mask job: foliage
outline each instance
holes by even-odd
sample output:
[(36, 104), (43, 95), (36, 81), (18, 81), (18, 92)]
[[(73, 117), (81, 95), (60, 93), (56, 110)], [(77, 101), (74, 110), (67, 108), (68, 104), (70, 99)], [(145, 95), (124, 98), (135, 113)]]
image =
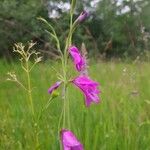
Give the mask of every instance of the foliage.
[[(139, 52), (143, 51), (147, 48), (143, 45), (144, 42), (142, 38), (141, 39), (143, 33), (141, 31), (142, 27), (148, 26), (144, 23), (144, 18), (145, 20), (148, 16), (148, 12), (144, 17), (142, 14), (145, 7), (149, 7), (148, 5), (149, 1), (143, 0), (145, 1), (125, 1), (125, 0), (121, 2), (117, 1), (105, 0), (107, 1), (100, 1), (95, 14), (99, 21), (99, 22), (101, 29), (96, 39), (98, 47), (101, 51), (107, 54), (112, 55), (132, 55), (139, 54)], [(143, 6), (143, 2), (148, 3), (144, 5)]]
[(46, 10), (43, 2), (42, 1), (30, 0), (1, 0), (0, 3), (0, 55), (7, 55), (8, 58), (11, 53), (11, 51), (13, 44), (13, 43), (22, 42), (26, 42), (29, 40), (38, 41), (42, 44), (45, 39), (44, 36), (44, 32), (41, 30), (40, 25), (37, 20), (36, 17), (41, 16), (46, 16), (47, 10)]

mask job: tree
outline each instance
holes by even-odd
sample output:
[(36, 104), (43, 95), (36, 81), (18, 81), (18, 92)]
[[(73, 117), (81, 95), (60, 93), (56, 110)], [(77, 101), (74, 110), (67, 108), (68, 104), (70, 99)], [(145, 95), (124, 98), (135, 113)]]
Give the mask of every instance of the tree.
[(29, 40), (38, 41), (43, 42), (44, 38), (44, 33), (41, 28), (40, 26), (41, 26), (37, 20), (37, 17), (42, 16), (46, 18), (47, 16), (47, 10), (45, 9), (45, 5), (42, 1), (32, 0), (4, 0), (0, 1), (0, 48), (0, 56), (7, 56), (11, 55), (11, 52), (13, 44), (17, 42), (25, 42)]

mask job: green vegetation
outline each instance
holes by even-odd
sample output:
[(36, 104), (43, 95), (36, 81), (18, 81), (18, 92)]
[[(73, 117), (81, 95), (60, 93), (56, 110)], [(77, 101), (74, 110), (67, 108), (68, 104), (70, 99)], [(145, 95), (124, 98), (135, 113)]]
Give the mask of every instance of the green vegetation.
[[(93, 104), (89, 109), (85, 108), (82, 94), (77, 88), (72, 85), (69, 85), (69, 96), (71, 108), (71, 126), (73, 131), (84, 145), (86, 150), (114, 150), (118, 149), (125, 150), (149, 150), (150, 132), (150, 110), (149, 112), (150, 104), (150, 76), (149, 63), (136, 61), (132, 63), (112, 62), (92, 62), (89, 69), (91, 77), (101, 83), (101, 92), (100, 96), (102, 102), (98, 105)], [(23, 149), (28, 150), (35, 149), (34, 128), (31, 122), (31, 117), (32, 117), (28, 108), (27, 96), (20, 86), (11, 82), (6, 81), (8, 71), (14, 71), (19, 75), (19, 79), (25, 80), (25, 75), (21, 69), (20, 64), (15, 63), (9, 64), (1, 60), (0, 63), (0, 119), (0, 149), (22, 150)], [(31, 82), (34, 87), (33, 92), (33, 97), (35, 108), (35, 114), (37, 115), (41, 108), (41, 106), (45, 105), (50, 96), (47, 91), (50, 86), (56, 81), (56, 73), (53, 67), (59, 70), (60, 66), (60, 63), (48, 62), (41, 63), (34, 68), (30, 78), (32, 78)], [(38, 132), (40, 147), (40, 149), (45, 150), (49, 149), (52, 150), (59, 150), (58, 135), (58, 122), (60, 115), (62, 102), (60, 98), (57, 98), (52, 101), (50, 106), (41, 119), (39, 123)], [(71, 74), (74, 73), (72, 65), (69, 69)], [(80, 105), (75, 105), (75, 103), (80, 103)], [(33, 125), (37, 127), (37, 124)]]
[[(150, 0), (114, 0), (78, 1), (75, 9), (75, 0), (72, 0), (70, 12), (70, 24), (69, 21), (69, 1), (59, 0), (41, 0), (40, 2), (36, 0), (1, 0), (0, 3), (0, 102), (0, 150), (49, 150), (61, 150), (59, 133), (62, 124), (74, 133), (83, 144), (86, 150), (149, 150), (150, 134), (150, 72), (149, 68), (150, 64), (150, 31), (149, 27), (150, 21), (149, 16)], [(74, 85), (70, 84), (70, 77), (75, 77), (76, 73), (72, 63), (68, 66), (68, 47), (72, 44), (81, 47), (83, 59), (87, 52), (91, 56), (95, 56), (96, 60), (92, 61), (89, 70), (90, 77), (101, 84), (100, 88), (101, 92), (100, 96), (101, 100), (99, 105), (94, 104), (89, 108), (85, 108), (83, 95)], [(38, 52), (30, 50), (34, 44), (32, 43), (25, 47), (21, 44), (15, 46), (14, 52), (18, 52), (12, 55), (12, 44), (20, 42), (25, 43), (30, 40), (37, 43), (35, 49), (38, 48), (44, 58), (42, 63)], [(48, 88), (59, 79), (63, 82), (61, 91), (59, 87), (59, 89), (50, 95), (48, 93)], [(83, 10), (86, 10), (86, 14), (90, 14), (89, 18), (83, 22), (76, 19)], [(87, 91), (92, 88), (91, 94), (94, 98), (93, 94), (98, 92), (91, 85), (90, 88), (85, 87)], [(19, 54), (21, 57), (21, 65), (16, 62), (14, 58)], [(118, 57), (126, 61), (120, 61), (121, 59), (112, 59), (106, 62), (107, 58)], [(48, 28), (47, 23), (49, 21), (50, 35), (45, 32)], [(56, 62), (47, 60), (48, 57), (59, 61)], [(72, 32), (75, 31), (75, 33), (72, 41)], [(85, 66), (82, 71), (86, 71)], [(76, 26), (80, 27), (74, 30)], [(55, 17), (51, 14), (55, 13)], [(8, 64), (8, 60), (12, 60)], [(76, 20), (74, 24), (71, 23)]]

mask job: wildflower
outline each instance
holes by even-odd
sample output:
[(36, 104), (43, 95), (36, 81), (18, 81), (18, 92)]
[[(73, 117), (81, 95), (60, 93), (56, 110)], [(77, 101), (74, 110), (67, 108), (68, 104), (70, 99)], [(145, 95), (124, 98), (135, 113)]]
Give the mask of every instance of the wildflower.
[(64, 130), (61, 130), (61, 139), (63, 147), (63, 150), (84, 150), (83, 146), (80, 142), (72, 132), (66, 129), (62, 129)]
[(85, 99), (85, 103), (87, 107), (90, 106), (90, 105), (92, 102), (97, 103), (99, 103), (100, 99), (99, 99), (98, 95), (100, 92), (98, 88), (99, 84), (99, 83), (92, 80), (87, 76), (78, 76), (80, 77), (76, 77), (72, 82), (83, 92)]
[(69, 49), (69, 52), (73, 58), (73, 60), (77, 70), (80, 71), (84, 70), (85, 66), (85, 61), (83, 57), (81, 55), (77, 47), (73, 46), (72, 45)]
[(48, 90), (48, 94), (49, 92), (50, 94), (60, 86), (62, 82), (60, 81), (57, 82), (51, 86)]
[(77, 19), (77, 22), (81, 23), (82, 22), (89, 16), (89, 13), (86, 11), (85, 11), (81, 12), (81, 13)]

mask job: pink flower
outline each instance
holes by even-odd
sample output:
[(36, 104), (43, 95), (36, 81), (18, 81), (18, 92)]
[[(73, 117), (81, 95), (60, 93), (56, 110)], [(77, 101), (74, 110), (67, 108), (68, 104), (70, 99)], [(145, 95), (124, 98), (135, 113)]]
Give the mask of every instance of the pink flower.
[(81, 12), (81, 13), (77, 19), (78, 22), (80, 23), (84, 21), (89, 15), (90, 14), (86, 11), (85, 11)]
[(50, 94), (60, 86), (62, 82), (60, 81), (57, 82), (51, 86), (48, 90), (48, 94), (49, 92)]
[(87, 107), (90, 106), (90, 105), (92, 102), (97, 103), (99, 103), (100, 99), (99, 99), (98, 95), (100, 92), (98, 88), (99, 85), (100, 84), (90, 79), (89, 77), (85, 76), (78, 76), (80, 77), (76, 77), (72, 82), (83, 92), (85, 99), (85, 103)]
[(72, 132), (66, 129), (62, 129), (64, 130), (61, 130), (61, 141), (63, 146), (63, 150), (84, 150), (83, 146), (80, 142), (75, 136)]
[(77, 47), (73, 46), (72, 45), (69, 49), (69, 53), (70, 53), (72, 57), (77, 70), (80, 71), (84, 70), (85, 66), (85, 64), (86, 64), (84, 59), (81, 55)]

